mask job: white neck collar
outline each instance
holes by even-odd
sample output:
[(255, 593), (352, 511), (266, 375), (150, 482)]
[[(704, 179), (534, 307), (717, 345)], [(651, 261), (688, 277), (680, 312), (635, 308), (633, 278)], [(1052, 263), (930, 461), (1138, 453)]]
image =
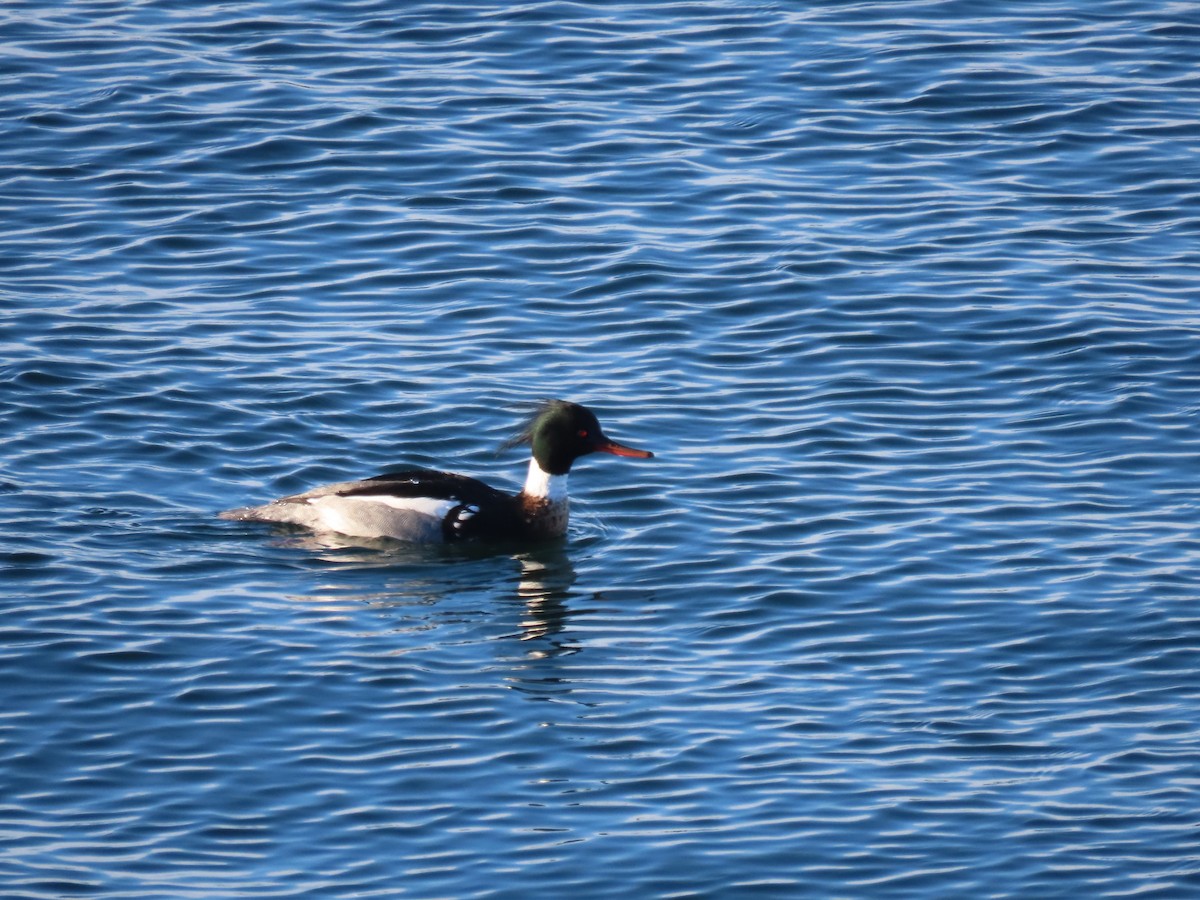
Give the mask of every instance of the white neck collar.
[(567, 475), (552, 475), (544, 471), (537, 462), (536, 458), (531, 458), (526, 481), (524, 487), (524, 494), (530, 497), (548, 500), (552, 502), (559, 502), (567, 499)]

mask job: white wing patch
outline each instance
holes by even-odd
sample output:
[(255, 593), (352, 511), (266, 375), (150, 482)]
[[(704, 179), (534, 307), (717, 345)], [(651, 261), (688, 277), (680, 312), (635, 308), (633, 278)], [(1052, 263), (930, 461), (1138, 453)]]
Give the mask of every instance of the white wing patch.
[[(392, 508), (426, 515), (436, 518), (440, 521), (450, 510), (459, 505), (459, 501), (455, 499), (439, 499), (423, 497), (398, 497), (390, 495), (359, 495), (339, 498), (343, 501), (383, 504)], [(318, 504), (326, 497), (318, 497), (308, 502)]]
[(460, 504), (457, 500), (420, 497), (409, 498), (386, 495), (372, 495), (350, 496), (324, 495), (307, 500), (317, 514), (318, 522), (309, 527), (322, 528), (353, 536), (378, 537), (390, 537), (421, 542), (438, 542), (442, 540), (442, 524), (446, 514)]
[(461, 532), (464, 523), (468, 521), (476, 515), (479, 511), (479, 507), (474, 505), (467, 505), (458, 510), (453, 523), (453, 527), (456, 532)]

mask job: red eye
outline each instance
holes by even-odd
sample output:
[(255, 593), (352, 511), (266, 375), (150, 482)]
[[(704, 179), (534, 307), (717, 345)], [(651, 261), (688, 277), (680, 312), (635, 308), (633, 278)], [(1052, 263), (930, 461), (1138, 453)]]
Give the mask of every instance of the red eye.
[(578, 431), (578, 437), (587, 439), (588, 435), (588, 432), (585, 428)]

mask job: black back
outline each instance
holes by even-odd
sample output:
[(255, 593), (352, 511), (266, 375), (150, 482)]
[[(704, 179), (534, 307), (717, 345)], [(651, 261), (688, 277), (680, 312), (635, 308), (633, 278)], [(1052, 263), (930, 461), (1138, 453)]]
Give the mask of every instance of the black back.
[(476, 538), (492, 540), (521, 537), (527, 528), (515, 498), (475, 478), (434, 470), (416, 468), (378, 475), (357, 483), (351, 488), (338, 493), (342, 496), (391, 496), (401, 498), (427, 498), (437, 500), (455, 501), (455, 505), (445, 516), (442, 523), (444, 539), (448, 542)]

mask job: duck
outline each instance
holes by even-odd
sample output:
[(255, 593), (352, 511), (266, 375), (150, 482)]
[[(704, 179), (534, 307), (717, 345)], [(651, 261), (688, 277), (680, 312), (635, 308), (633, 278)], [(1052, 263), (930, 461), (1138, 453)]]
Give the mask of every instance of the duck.
[(513, 495), (467, 475), (422, 468), (405, 469), (362, 479), (325, 485), (261, 505), (225, 510), (217, 516), (232, 521), (286, 524), (356, 538), (385, 538), (420, 544), (489, 540), (526, 542), (558, 539), (566, 536), (569, 517), (567, 478), (576, 460), (593, 452), (640, 459), (653, 458), (654, 453), (620, 444), (605, 435), (594, 412), (581, 404), (555, 399), (540, 402), (517, 435), (502, 445), (504, 449), (527, 444), (532, 449), (523, 490)]

